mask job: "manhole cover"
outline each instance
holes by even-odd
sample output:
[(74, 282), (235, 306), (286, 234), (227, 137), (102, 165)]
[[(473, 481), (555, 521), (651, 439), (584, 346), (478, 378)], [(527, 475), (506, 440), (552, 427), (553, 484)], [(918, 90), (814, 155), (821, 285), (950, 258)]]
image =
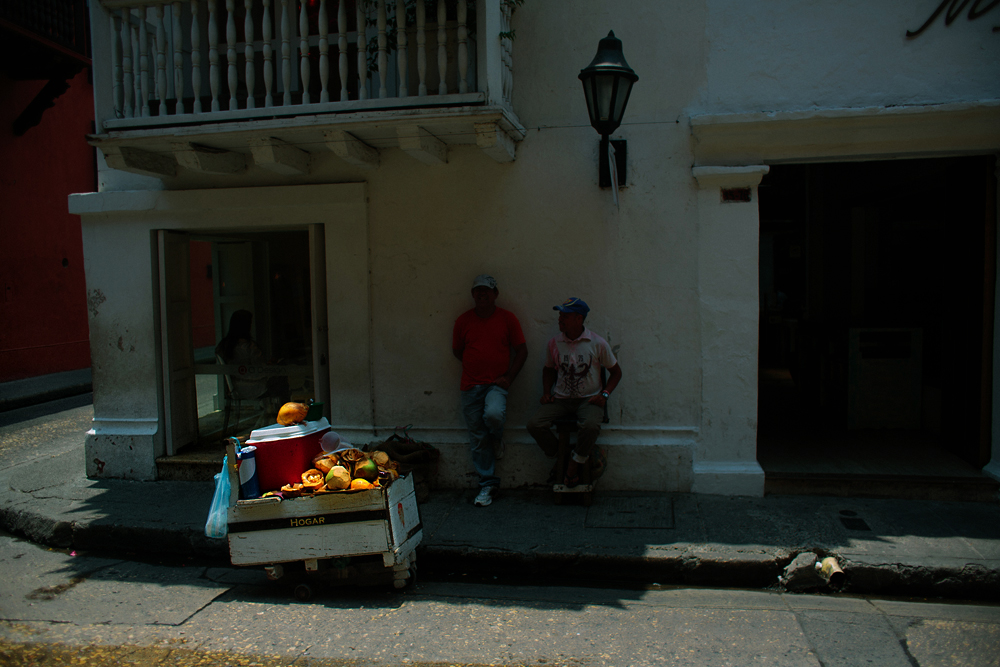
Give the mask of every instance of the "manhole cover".
[(669, 529), (674, 528), (673, 498), (667, 497), (632, 497), (598, 496), (588, 510), (585, 525), (589, 528)]

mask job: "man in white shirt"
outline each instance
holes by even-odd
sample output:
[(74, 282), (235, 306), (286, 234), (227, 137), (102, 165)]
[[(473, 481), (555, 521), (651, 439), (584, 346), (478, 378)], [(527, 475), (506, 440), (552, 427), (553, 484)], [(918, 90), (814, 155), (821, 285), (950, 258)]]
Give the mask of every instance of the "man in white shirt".
[[(559, 311), (559, 334), (550, 340), (547, 347), (543, 378), (542, 406), (527, 425), (527, 429), (548, 457), (556, 457), (558, 450), (558, 440), (552, 429), (554, 420), (574, 415), (578, 422), (577, 444), (567, 465), (564, 483), (568, 486), (575, 486), (579, 480), (579, 465), (587, 462), (600, 432), (606, 401), (621, 380), (622, 372), (608, 342), (585, 327), (584, 322), (590, 309), (583, 300), (573, 297), (553, 309)], [(609, 370), (606, 385), (601, 386), (601, 367)]]

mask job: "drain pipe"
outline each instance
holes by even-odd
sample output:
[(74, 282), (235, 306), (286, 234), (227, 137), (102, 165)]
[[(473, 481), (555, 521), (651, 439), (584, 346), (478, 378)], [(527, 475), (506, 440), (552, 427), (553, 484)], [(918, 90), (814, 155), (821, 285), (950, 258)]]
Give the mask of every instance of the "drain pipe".
[(831, 556), (816, 562), (815, 567), (818, 574), (830, 585), (834, 587), (838, 587), (842, 585), (846, 577), (836, 558)]

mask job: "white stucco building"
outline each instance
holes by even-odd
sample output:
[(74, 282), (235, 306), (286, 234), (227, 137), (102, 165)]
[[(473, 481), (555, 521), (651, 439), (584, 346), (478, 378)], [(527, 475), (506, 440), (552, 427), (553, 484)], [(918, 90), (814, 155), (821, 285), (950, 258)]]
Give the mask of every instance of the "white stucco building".
[[(819, 411), (816, 430), (880, 428), (926, 435), (975, 467), (1000, 472), (993, 392), (997, 198), (995, 156), (1000, 149), (1000, 13), (974, 2), (946, 25), (956, 3), (906, 0), (633, 2), (528, 0), (513, 13), (502, 0), (363, 2), (375, 71), (358, 83), (356, 3), (286, 1), (93, 0), (91, 8), (100, 192), (71, 195), (69, 209), (82, 217), (90, 311), (95, 421), (87, 442), (88, 475), (152, 480), (157, 476), (156, 458), (173, 455), (198, 437), (187, 259), (191, 242), (213, 243), (218, 323), (240, 302), (264, 321), (282, 322), (286, 297), (269, 265), (285, 249), (305, 277), (308, 367), (335, 429), (354, 443), (387, 436), (399, 424), (443, 451), (439, 483), (461, 487), (474, 483), (458, 401), (459, 366), (449, 351), (452, 321), (469, 306), (472, 276), (486, 271), (500, 282), (500, 304), (519, 315), (530, 357), (510, 396), (503, 486), (541, 482), (549, 468), (523, 428), (539, 399), (544, 344), (557, 330), (553, 305), (579, 295), (593, 308), (587, 324), (617, 347), (624, 376), (599, 443), (609, 451), (608, 488), (761, 495), (766, 484), (758, 453), (759, 386), (770, 377), (795, 384)], [(614, 198), (597, 184), (598, 136), (590, 126), (577, 75), (610, 29), (622, 40), (627, 61), (639, 77), (616, 139), (627, 139), (627, 183)], [(915, 398), (866, 416), (857, 410), (910, 388)], [(890, 259), (933, 257), (936, 251), (947, 258), (884, 272)], [(930, 308), (934, 284), (943, 289), (955, 312)], [(394, 28), (397, 11), (411, 12), (404, 45)], [(898, 367), (872, 371), (868, 359), (896, 359)], [(958, 173), (961, 205), (946, 207)], [(379, 51), (380, 14), (388, 28)]]

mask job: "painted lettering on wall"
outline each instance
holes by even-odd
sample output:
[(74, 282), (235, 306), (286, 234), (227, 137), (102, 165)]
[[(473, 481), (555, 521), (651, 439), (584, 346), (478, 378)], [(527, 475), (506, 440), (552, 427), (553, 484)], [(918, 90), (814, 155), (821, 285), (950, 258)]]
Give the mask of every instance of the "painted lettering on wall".
[[(934, 23), (943, 12), (945, 16), (944, 20), (945, 26), (949, 26), (955, 19), (959, 17), (967, 5), (971, 4), (967, 16), (969, 21), (976, 20), (1000, 4), (1000, 0), (943, 0), (926, 21), (915, 31), (906, 30), (906, 37), (911, 38), (918, 36)], [(1000, 26), (993, 27), (993, 32), (1000, 32)]]

